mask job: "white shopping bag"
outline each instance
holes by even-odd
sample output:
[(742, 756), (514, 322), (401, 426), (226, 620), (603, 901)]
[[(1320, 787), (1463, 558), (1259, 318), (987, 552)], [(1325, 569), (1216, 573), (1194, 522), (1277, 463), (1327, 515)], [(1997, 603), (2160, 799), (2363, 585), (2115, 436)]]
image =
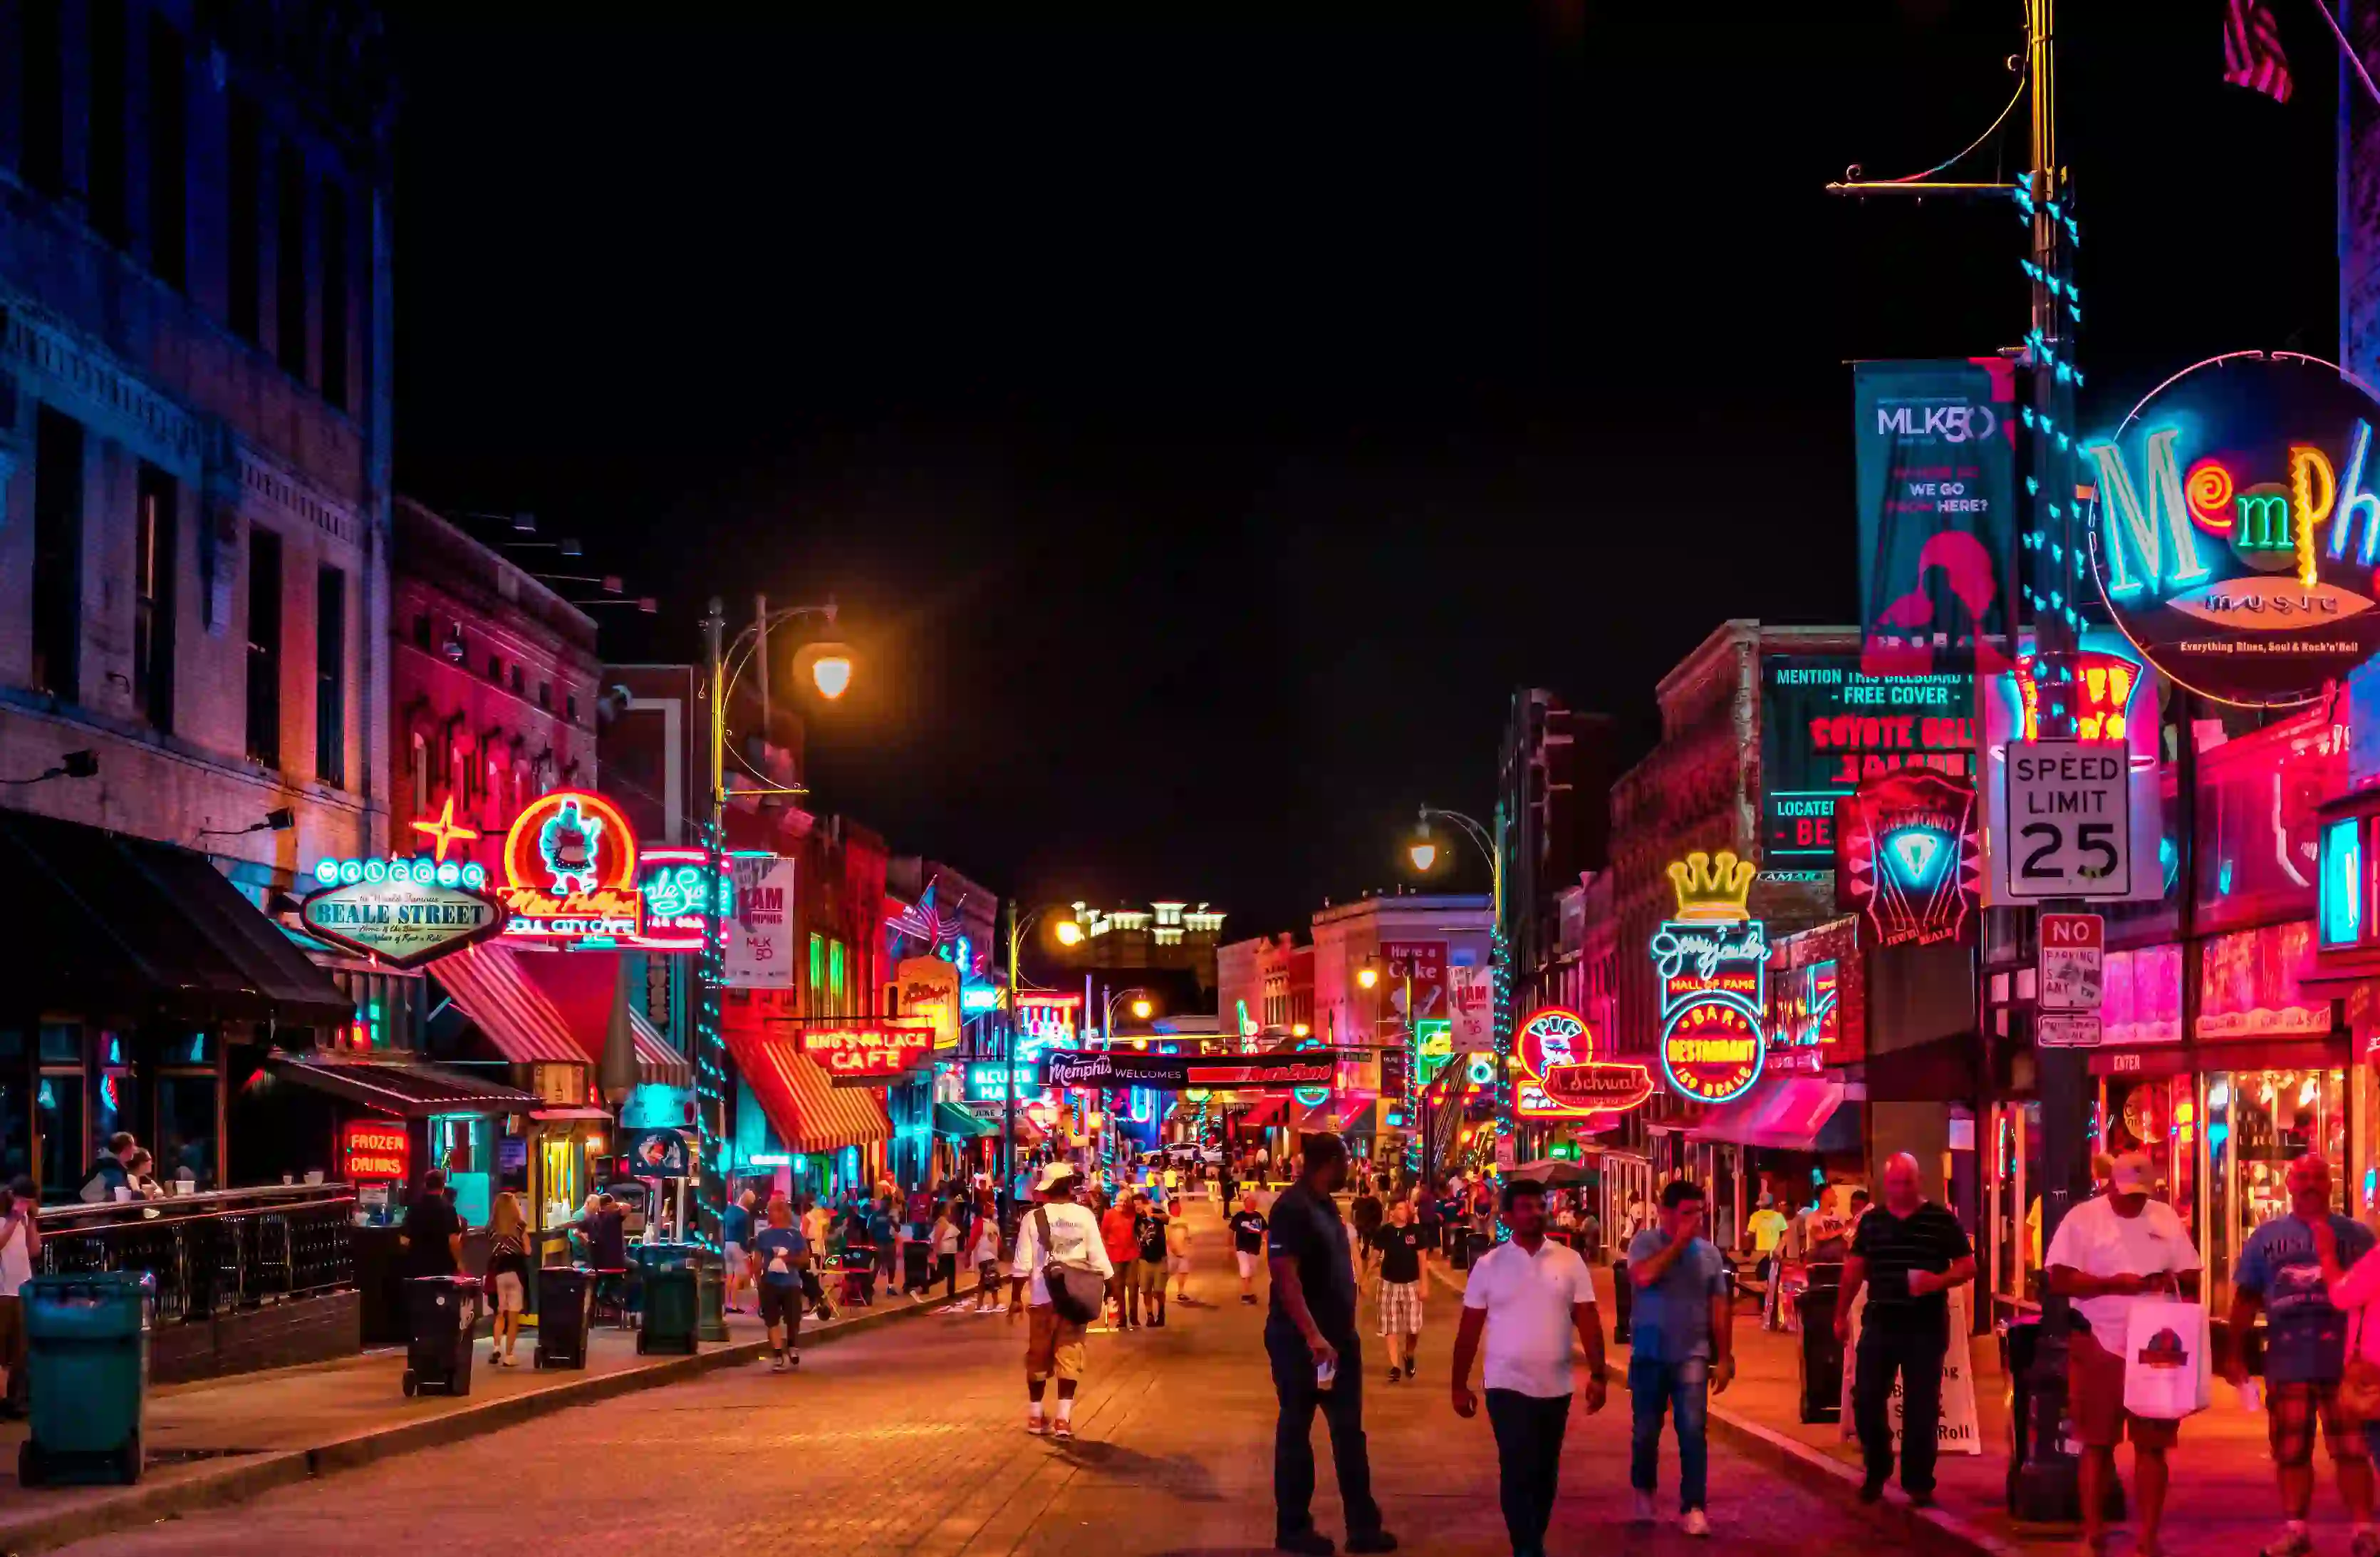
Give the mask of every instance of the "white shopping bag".
[(2151, 1419), (2177, 1420), (2205, 1409), (2213, 1403), (2209, 1320), (2204, 1305), (2174, 1299), (2143, 1296), (2133, 1303), (2122, 1339), (2125, 1368), (2124, 1407), (2133, 1415)]

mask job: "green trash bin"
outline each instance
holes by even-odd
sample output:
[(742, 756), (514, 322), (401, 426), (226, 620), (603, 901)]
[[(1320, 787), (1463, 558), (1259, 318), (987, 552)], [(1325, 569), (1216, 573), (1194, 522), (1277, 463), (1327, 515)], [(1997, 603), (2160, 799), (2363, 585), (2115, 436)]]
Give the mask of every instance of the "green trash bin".
[(119, 1271), (36, 1276), (21, 1288), (30, 1398), (30, 1434), (19, 1450), (19, 1482), (28, 1488), (59, 1481), (137, 1483), (142, 1469), (141, 1429), (146, 1388), (154, 1276), (146, 1271)]
[(697, 1352), (698, 1310), (696, 1246), (686, 1245), (646, 1245), (635, 1251), (641, 1269), (642, 1317), (636, 1344), (638, 1354)]

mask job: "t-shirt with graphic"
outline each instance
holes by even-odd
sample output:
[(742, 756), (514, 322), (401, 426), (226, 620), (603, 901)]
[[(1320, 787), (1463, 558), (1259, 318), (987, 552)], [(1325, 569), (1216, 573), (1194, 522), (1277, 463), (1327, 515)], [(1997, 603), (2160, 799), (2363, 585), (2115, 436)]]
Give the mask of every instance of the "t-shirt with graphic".
[(1263, 1252), (1268, 1221), (1261, 1212), (1245, 1210), (1233, 1213), (1229, 1222), (1235, 1251), (1239, 1253), (1257, 1254)]
[[(2233, 1273), (2236, 1287), (2261, 1296), (2267, 1317), (2265, 1373), (2268, 1383), (2331, 1382), (2343, 1376), (2347, 1318), (2329, 1299), (2309, 1225), (2292, 1213), (2265, 1223), (2252, 1235)], [(2375, 1247), (2374, 1235), (2350, 1217), (2330, 1214), (2340, 1267), (2351, 1267)]]
[(1420, 1281), (1422, 1251), (1427, 1247), (1427, 1242), (1416, 1225), (1388, 1223), (1377, 1230), (1372, 1240), (1381, 1258), (1380, 1279), (1387, 1283), (1406, 1283)]
[(809, 1246), (802, 1235), (792, 1227), (771, 1226), (757, 1234), (754, 1245), (754, 1257), (760, 1268), (762, 1283), (771, 1287), (782, 1288), (797, 1284), (800, 1263)]
[(1135, 1220), (1135, 1235), (1141, 1259), (1146, 1262), (1162, 1265), (1166, 1257), (1167, 1227), (1169, 1220), (1161, 1211), (1141, 1214)]

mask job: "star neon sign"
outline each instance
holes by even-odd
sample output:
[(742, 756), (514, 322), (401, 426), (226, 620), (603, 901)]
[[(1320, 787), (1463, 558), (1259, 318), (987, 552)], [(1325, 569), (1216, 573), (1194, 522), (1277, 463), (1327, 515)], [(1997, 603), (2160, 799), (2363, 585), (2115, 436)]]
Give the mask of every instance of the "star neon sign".
[(440, 817), (434, 821), (410, 821), (409, 826), (434, 842), (434, 861), (443, 863), (450, 844), (475, 840), (480, 835), (478, 830), (454, 821), (454, 797), (450, 795), (446, 799)]

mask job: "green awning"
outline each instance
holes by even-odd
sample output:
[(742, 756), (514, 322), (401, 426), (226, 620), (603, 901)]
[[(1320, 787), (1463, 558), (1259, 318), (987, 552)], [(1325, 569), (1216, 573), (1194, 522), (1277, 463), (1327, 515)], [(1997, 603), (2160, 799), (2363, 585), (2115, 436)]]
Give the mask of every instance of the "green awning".
[(964, 1139), (973, 1139), (996, 1135), (996, 1127), (965, 1108), (944, 1101), (937, 1101), (934, 1110), (934, 1133)]

